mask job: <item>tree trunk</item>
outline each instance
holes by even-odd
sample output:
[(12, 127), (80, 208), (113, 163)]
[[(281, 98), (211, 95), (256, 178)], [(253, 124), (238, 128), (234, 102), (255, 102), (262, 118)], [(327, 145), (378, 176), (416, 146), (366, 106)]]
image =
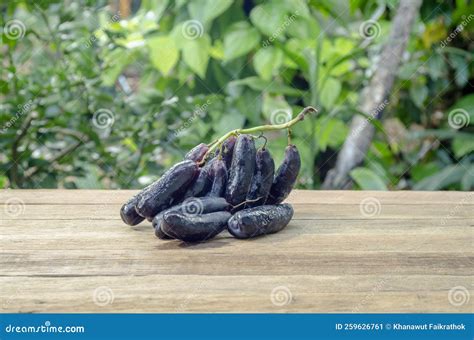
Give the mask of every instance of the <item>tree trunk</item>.
[(323, 189), (346, 189), (352, 187), (352, 181), (349, 175), (350, 171), (362, 163), (370, 146), (374, 133), (374, 127), (370, 120), (380, 118), (384, 109), (387, 105), (390, 92), (410, 35), (411, 28), (420, 8), (421, 0), (401, 0), (400, 5), (394, 18), (391, 32), (388, 40), (382, 51), (379, 64), (369, 84), (362, 92), (358, 110), (371, 118), (367, 118), (360, 115), (354, 115), (351, 124), (350, 131), (338, 156), (335, 167), (328, 172), (323, 185)]

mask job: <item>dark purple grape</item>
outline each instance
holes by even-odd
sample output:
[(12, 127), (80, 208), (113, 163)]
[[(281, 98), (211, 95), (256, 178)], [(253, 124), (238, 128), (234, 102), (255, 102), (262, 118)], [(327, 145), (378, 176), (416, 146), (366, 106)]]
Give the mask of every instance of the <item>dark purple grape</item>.
[(194, 179), (198, 171), (198, 166), (194, 161), (186, 160), (175, 165), (167, 171), (165, 173), (162, 177), (153, 183), (140, 193), (138, 195), (135, 209), (138, 214), (146, 218), (152, 218), (165, 209), (169, 207), (173, 199), (175, 199), (184, 193), (182, 192), (187, 189)]
[(228, 231), (235, 237), (241, 239), (245, 239), (278, 232), (288, 225), (293, 215), (293, 209), (291, 205), (284, 203), (286, 204), (272, 205), (265, 205), (247, 209), (235, 213), (228, 221)]
[(255, 166), (255, 159), (256, 153), (255, 144), (251, 136), (245, 135), (239, 135), (236, 142), (234, 149), (231, 166), (229, 170), (229, 176), (225, 196), (227, 201), (234, 206), (237, 205), (245, 200), (248, 192), (253, 175)]
[(295, 145), (289, 145), (285, 150), (285, 154), (284, 159), (277, 171), (266, 203), (269, 204), (277, 204), (283, 202), (288, 196), (293, 188), (297, 178), (301, 165), (301, 161), (299, 153)]
[(225, 140), (222, 144), (220, 150), (221, 148), (222, 152), (221, 156), (224, 161), (226, 165), (227, 169), (229, 169), (231, 165), (233, 154), (233, 152), (237, 138), (236, 136), (231, 136)]
[(165, 234), (162, 229), (163, 217), (165, 213), (170, 212), (178, 212), (187, 215), (194, 215), (205, 214), (220, 211), (227, 211), (231, 209), (230, 205), (224, 198), (218, 197), (201, 197), (199, 198), (193, 197), (187, 199), (183, 202), (168, 209), (160, 213), (153, 218), (152, 224), (155, 229), (155, 234), (158, 238), (163, 239), (170, 239), (174, 238)]
[(187, 242), (197, 242), (211, 239), (224, 230), (231, 215), (228, 211), (220, 211), (206, 214), (194, 215), (186, 214), (179, 212), (169, 212), (165, 213), (163, 218), (162, 229), (165, 234), (180, 240)]
[(137, 203), (137, 196), (134, 196), (129, 200), (121, 207), (120, 214), (123, 221), (127, 224), (133, 226), (138, 224), (144, 220), (144, 218), (137, 213), (135, 209), (135, 207)]
[[(265, 204), (271, 188), (273, 181), (275, 164), (270, 152), (266, 149), (259, 149), (256, 154), (256, 162), (254, 174), (252, 180), (246, 199), (248, 201), (254, 201), (252, 202), (247, 202), (245, 206), (246, 208), (253, 207)], [(256, 201), (254, 200), (259, 199)]]
[(199, 197), (203, 196), (207, 194), (211, 188), (213, 180), (213, 174), (212, 172), (213, 164), (216, 160), (215, 157), (214, 159), (208, 160), (206, 164), (201, 168), (199, 169), (199, 173), (196, 179), (185, 193), (183, 198), (194, 197)]
[(184, 159), (187, 160), (191, 160), (196, 162), (200, 162), (203, 158), (209, 149), (208, 145), (204, 144), (205, 143), (200, 143), (192, 149), (185, 155)]
[(207, 195), (213, 197), (223, 197), (225, 193), (228, 175), (227, 174), (227, 168), (224, 160), (217, 158), (212, 165), (212, 183), (211, 188)]

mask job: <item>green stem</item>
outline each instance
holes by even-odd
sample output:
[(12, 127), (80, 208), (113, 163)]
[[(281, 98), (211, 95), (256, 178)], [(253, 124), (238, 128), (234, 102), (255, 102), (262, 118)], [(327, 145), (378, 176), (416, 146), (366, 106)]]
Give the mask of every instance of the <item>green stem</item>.
[(308, 106), (301, 111), (296, 117), (286, 123), (274, 125), (264, 125), (246, 129), (237, 129), (230, 131), (222, 136), (215, 142), (211, 146), (204, 157), (202, 162), (204, 162), (210, 154), (228, 138), (233, 135), (246, 134), (250, 134), (258, 132), (272, 131), (277, 130), (288, 129), (299, 122), (304, 120), (305, 115), (311, 112), (318, 112), (318, 110), (311, 106)]

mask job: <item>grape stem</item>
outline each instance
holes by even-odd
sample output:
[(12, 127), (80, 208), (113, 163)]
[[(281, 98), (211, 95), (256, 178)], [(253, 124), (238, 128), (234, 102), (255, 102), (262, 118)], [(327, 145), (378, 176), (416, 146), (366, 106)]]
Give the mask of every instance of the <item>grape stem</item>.
[(258, 132), (272, 131), (277, 130), (288, 129), (299, 122), (304, 120), (306, 114), (313, 112), (318, 112), (318, 110), (312, 106), (308, 106), (303, 109), (296, 117), (291, 120), (287, 122), (282, 124), (268, 125), (264, 125), (250, 128), (246, 129), (237, 129), (230, 131), (222, 136), (217, 141), (213, 142), (209, 149), (206, 153), (201, 163), (204, 163), (208, 156), (213, 153), (216, 148), (220, 145), (228, 138), (233, 135), (246, 134), (250, 134)]

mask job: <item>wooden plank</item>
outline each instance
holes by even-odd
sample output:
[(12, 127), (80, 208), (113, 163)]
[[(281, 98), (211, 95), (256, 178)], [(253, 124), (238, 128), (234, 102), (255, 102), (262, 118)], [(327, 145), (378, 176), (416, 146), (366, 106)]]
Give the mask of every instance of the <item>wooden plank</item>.
[[(17, 278), (0, 278), (2, 307), (2, 312), (69, 312), (73, 311), (102, 312), (226, 312), (237, 312), (373, 312), (472, 312), (472, 305), (467, 304), (454, 305), (449, 302), (449, 293), (452, 289), (453, 281), (459, 286), (471, 287), (473, 277), (467, 276), (423, 275), (345, 275), (340, 276), (306, 275), (263, 276), (258, 275), (238, 276), (164, 275), (111, 277), (100, 276), (88, 277), (45, 278), (39, 277), (22, 278), (20, 283)], [(470, 288), (468, 292), (472, 295), (474, 290)]]
[[(430, 233), (448, 229), (448, 231), (455, 231), (459, 228), (468, 233), (474, 225), (474, 219), (469, 218), (450, 218), (449, 223), (442, 223), (437, 219), (432, 218), (428, 219), (407, 220), (397, 219), (377, 219), (373, 218), (365, 219), (342, 219), (324, 220), (320, 219), (310, 220), (292, 219), (292, 225), (298, 221), (296, 228), (288, 228), (284, 229), (284, 233), (295, 233), (299, 234), (303, 231), (306, 233), (340, 233), (351, 234), (364, 232), (383, 233), (390, 231), (390, 233), (405, 233), (415, 229), (419, 232)], [(14, 220), (0, 220), (3, 235), (14, 234), (22, 235), (31, 234), (42, 234), (45, 229), (50, 232), (65, 231), (71, 229), (79, 236), (82, 232), (97, 231), (105, 228), (113, 234), (127, 232), (134, 230), (148, 232), (151, 230), (151, 222), (145, 221), (138, 225), (131, 227), (124, 224), (120, 219), (108, 220), (93, 219), (85, 220), (64, 219), (58, 220), (47, 219), (41, 220), (41, 228), (38, 228), (38, 221), (29, 219), (18, 219)], [(77, 229), (81, 229), (81, 233), (77, 234)]]
[[(262, 250), (249, 247), (240, 248), (222, 238), (209, 244), (205, 250), (200, 251), (207, 246), (184, 246), (180, 243), (170, 242), (145, 249), (134, 250), (112, 249), (77, 250), (57, 249), (37, 251), (19, 250), (3, 252), (0, 261), (3, 275), (14, 276), (96, 276), (100, 275), (113, 276), (166, 274), (175, 275), (296, 275), (388, 274), (395, 272), (402, 274), (413, 275), (418, 274), (473, 275), (474, 254), (455, 251), (449, 252), (418, 252), (414, 249), (409, 252), (385, 251), (311, 251), (307, 248), (290, 251), (281, 249), (280, 243)], [(242, 249), (249, 250), (244, 254)], [(215, 250), (210, 253), (209, 248)], [(173, 248), (169, 251), (166, 247)]]
[[(313, 245), (311, 251), (402, 251), (441, 252), (445, 251), (468, 252), (472, 250), (472, 238), (466, 237), (473, 227), (462, 227), (450, 228), (442, 227), (434, 228), (426, 227), (422, 228), (414, 227), (400, 231), (395, 228), (377, 228), (353, 229), (346, 227), (333, 230), (329, 227), (317, 229), (311, 221), (292, 221), (286, 229), (279, 233), (255, 240), (241, 241), (234, 239), (226, 232), (222, 233), (214, 242), (225, 242), (233, 246), (229, 253), (252, 252), (257, 242), (259, 251), (272, 251), (276, 244), (284, 252), (292, 252), (299, 249), (306, 251), (307, 244)], [(64, 227), (60, 225), (52, 228), (44, 226), (39, 229), (35, 227), (30, 227), (19, 232), (14, 228), (6, 228), (0, 241), (1, 248), (4, 252), (23, 250), (26, 245), (29, 251), (48, 251), (52, 249), (77, 250), (95, 249), (102, 248), (101, 243), (107, 244), (108, 249), (139, 250), (145, 248), (149, 249), (154, 248), (160, 250), (171, 250), (175, 249), (180, 252), (183, 244), (178, 241), (162, 241), (154, 237), (153, 231), (150, 226), (136, 230), (124, 227), (110, 228), (82, 227), (79, 234), (77, 226)], [(452, 244), (457, 244), (457, 249), (452, 249)], [(379, 242), (383, 236), (385, 242)], [(146, 256), (148, 250), (142, 255)]]
[[(226, 233), (207, 243), (190, 245), (177, 241), (162, 241), (155, 238), (148, 222), (134, 227), (123, 225), (118, 214), (121, 204), (133, 191), (61, 190), (0, 190), (0, 202), (4, 202), (4, 209), (0, 209), (0, 307), (10, 312), (268, 312), (470, 312), (473, 307), (473, 298), (461, 304), (450, 303), (448, 298), (451, 290), (461, 287), (463, 294), (472, 294), (474, 267), (474, 224), (473, 193), (445, 192), (398, 192), (296, 191), (289, 197), (295, 208), (295, 216), (288, 227), (280, 233), (247, 241), (237, 240)], [(292, 296), (284, 306), (272, 303), (272, 291), (277, 288)], [(98, 289), (106, 297), (112, 292), (114, 302), (104, 305), (93, 301)], [(12, 213), (8, 208), (20, 208)]]
[[(446, 205), (447, 204), (474, 205), (474, 192), (460, 192), (448, 191), (444, 192), (422, 191), (326, 191), (294, 190), (290, 195), (288, 200), (292, 203), (325, 204), (359, 204), (364, 199), (375, 198), (379, 200), (381, 204), (413, 205), (424, 204)], [(61, 204), (65, 205), (88, 204), (94, 205), (99, 204), (122, 204), (132, 196), (140, 191), (138, 190), (69, 190), (44, 189), (40, 190), (0, 190), (0, 203), (4, 203), (11, 199), (19, 198), (25, 204)]]
[[(298, 203), (294, 205), (295, 212), (294, 219), (318, 220), (325, 219), (403, 219), (411, 220), (418, 219), (436, 219), (441, 225), (445, 219), (462, 218), (468, 218), (472, 217), (472, 213), (470, 209), (463, 209), (453, 205), (398, 205), (392, 204), (363, 206), (356, 204), (345, 205), (343, 210), (339, 204), (333, 204), (321, 206), (313, 204), (300, 204)], [(39, 221), (42, 220), (60, 220), (65, 219), (88, 220), (94, 219), (103, 220), (120, 220), (120, 205), (103, 204), (89, 205), (78, 204), (74, 205), (26, 205), (20, 208), (21, 213), (7, 214), (5, 210), (0, 213), (2, 221), (30, 219)]]

